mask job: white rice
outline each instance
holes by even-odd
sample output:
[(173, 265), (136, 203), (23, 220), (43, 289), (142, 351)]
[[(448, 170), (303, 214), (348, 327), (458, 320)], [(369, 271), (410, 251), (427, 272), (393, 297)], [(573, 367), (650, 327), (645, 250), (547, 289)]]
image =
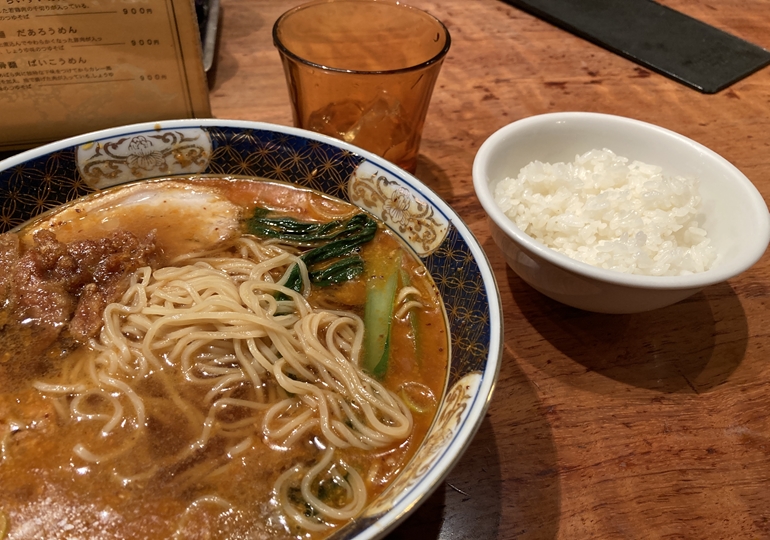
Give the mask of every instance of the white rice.
[(676, 176), (664, 176), (660, 167), (635, 161), (631, 163), (607, 149), (595, 149), (576, 157), (574, 162), (552, 164), (535, 161), (522, 168), (517, 178), (505, 178), (495, 189), (495, 200), (508, 217), (524, 232), (548, 246), (573, 258), (598, 267), (629, 273), (658, 276), (691, 274), (709, 269), (716, 259), (716, 251), (698, 220), (701, 204), (697, 180)]

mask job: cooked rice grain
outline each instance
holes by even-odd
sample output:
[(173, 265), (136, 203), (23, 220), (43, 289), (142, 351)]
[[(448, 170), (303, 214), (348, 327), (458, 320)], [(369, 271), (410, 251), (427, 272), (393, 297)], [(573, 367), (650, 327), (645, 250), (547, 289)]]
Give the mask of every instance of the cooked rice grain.
[(573, 258), (598, 267), (629, 273), (648, 275), (684, 275), (708, 270), (716, 259), (716, 251), (699, 222), (701, 202), (697, 180), (678, 176), (664, 176), (660, 167), (635, 161), (629, 164), (627, 158), (616, 155), (608, 149), (595, 149), (576, 157), (573, 163), (544, 163), (535, 161), (522, 168), (517, 178), (505, 178), (495, 189), (495, 199), (498, 205), (521, 230), (548, 246)]

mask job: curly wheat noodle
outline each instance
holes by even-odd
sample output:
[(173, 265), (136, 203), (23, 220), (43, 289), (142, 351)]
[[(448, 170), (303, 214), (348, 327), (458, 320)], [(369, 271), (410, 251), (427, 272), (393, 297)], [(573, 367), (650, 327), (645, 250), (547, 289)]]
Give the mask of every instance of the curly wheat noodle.
[[(125, 429), (133, 433), (122, 447), (102, 455), (91, 450), (99, 441), (82, 440), (72, 451), (86, 461), (102, 464), (127, 453), (144, 437), (148, 437), (146, 405), (163, 399), (185, 419), (190, 441), (181, 451), (153, 465), (150, 471), (134, 471), (124, 475), (115, 470), (114, 477), (124, 484), (180, 463), (218, 436), (232, 442), (225, 450), (226, 460), (249, 449), (255, 434), (274, 448), (289, 448), (312, 430), (324, 454), (316, 465), (294, 467), (283, 473), (274, 486), (274, 495), (286, 515), (310, 531), (328, 526), (322, 522), (349, 519), (361, 511), (366, 500), (366, 487), (359, 473), (335, 457), (337, 448), (377, 449), (405, 440), (412, 431), (412, 415), (402, 400), (358, 367), (363, 341), (363, 322), (356, 314), (312, 308), (305, 296), (309, 290), (307, 268), (292, 250), (285, 250), (274, 244), (243, 236), (232, 249), (194, 254), (179, 258), (168, 267), (152, 271), (148, 267), (137, 270), (120, 302), (107, 306), (99, 339), (90, 344), (96, 354), (86, 355), (56, 381), (37, 382), (38, 391), (69, 399), (67, 420), (100, 422), (102, 435)], [(321, 501), (312, 491), (322, 476), (342, 487), (347, 499), (338, 508)], [(313, 507), (323, 520), (309, 519), (288, 499), (287, 490), (299, 487), (305, 503)], [(293, 265), (298, 265), (303, 282), (301, 294), (283, 286)], [(219, 462), (188, 474), (220, 474), (226, 466)], [(138, 383), (150, 377), (157, 382), (155, 395), (143, 391)], [(224, 410), (237, 410), (243, 414), (223, 416)], [(192, 386), (205, 390), (200, 394), (190, 394)], [(289, 299), (276, 300), (276, 292)], [(156, 396), (159, 388), (165, 397)]]
[[(102, 388), (96, 388), (92, 390), (80, 393), (73, 398), (70, 407), (71, 411), (76, 417), (88, 420), (108, 420), (101, 430), (102, 436), (107, 436), (119, 423), (123, 418), (123, 407), (119, 400)], [(113, 415), (101, 413), (90, 413), (80, 409), (83, 399), (87, 399), (91, 396), (97, 396), (108, 401), (113, 408)]]
[(396, 318), (402, 318), (406, 316), (412, 308), (424, 308), (424, 304), (419, 300), (410, 298), (416, 295), (421, 300), (421, 293), (416, 287), (408, 286), (409, 287), (404, 287), (399, 291), (396, 299), (396, 303), (399, 307), (395, 315)]
[[(306, 514), (304, 508), (298, 509), (289, 499), (289, 488), (293, 486), (293, 477), (302, 476), (301, 485), (301, 492), (304, 500), (314, 508), (322, 518), (333, 520), (348, 520), (354, 518), (363, 509), (366, 499), (364, 481), (356, 470), (341, 462), (331, 464), (334, 451), (331, 447), (326, 449), (321, 460), (307, 472), (303, 474), (302, 467), (298, 465), (289, 469), (282, 474), (275, 483), (274, 490), (276, 498), (288, 516), (307, 530), (324, 530), (326, 526), (321, 519), (314, 519)], [(338, 485), (344, 486), (348, 496), (348, 504), (341, 508), (334, 508), (322, 502), (312, 493), (311, 486), (323, 475), (331, 476)], [(340, 474), (338, 468), (343, 470), (345, 474)]]
[[(365, 491), (363, 480), (355, 469), (346, 467), (343, 463), (333, 464), (329, 471), (338, 484), (344, 486), (348, 493), (348, 504), (341, 508), (334, 508), (322, 502), (312, 491), (312, 484), (330, 465), (333, 455), (333, 448), (328, 448), (325, 452), (323, 458), (302, 478), (301, 489), (304, 499), (326, 518), (340, 520), (352, 519), (362, 510), (365, 502), (365, 497), (357, 497), (353, 495)], [(345, 470), (346, 479), (335, 469), (339, 466)]]

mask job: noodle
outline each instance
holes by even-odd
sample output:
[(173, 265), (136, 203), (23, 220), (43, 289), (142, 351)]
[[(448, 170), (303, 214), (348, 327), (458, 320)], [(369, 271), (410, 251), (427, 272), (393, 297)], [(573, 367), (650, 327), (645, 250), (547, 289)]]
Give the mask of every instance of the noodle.
[[(412, 415), (402, 400), (358, 367), (363, 341), (363, 322), (353, 313), (311, 308), (305, 295), (309, 289), (307, 270), (296, 254), (245, 235), (229, 248), (181, 257), (166, 268), (137, 270), (120, 302), (107, 306), (99, 339), (92, 342), (96, 355), (86, 356), (56, 383), (38, 382), (34, 387), (47, 394), (70, 394), (69, 408), (73, 419), (104, 421), (101, 433), (104, 437), (121, 428), (135, 431), (138, 437), (147, 430), (145, 401), (154, 399), (140, 390), (142, 380), (154, 380), (196, 432), (173, 459), (177, 464), (206, 449), (215, 436), (236, 440), (224, 450), (227, 460), (249, 449), (256, 434), (270, 446), (288, 448), (312, 430), (324, 449), (322, 458), (312, 468), (291, 467), (274, 484), (274, 494), (288, 516), (309, 531), (328, 526), (324, 522), (352, 519), (366, 503), (366, 485), (358, 472), (334, 457), (338, 448), (377, 449), (408, 438), (412, 428)], [(103, 456), (79, 442), (72, 451), (87, 462), (102, 463), (130, 450), (132, 443)], [(340, 488), (341, 502), (337, 506), (321, 500), (314, 492), (322, 477)], [(218, 461), (189, 469), (177, 481), (222, 472), (224, 466)], [(301, 294), (282, 286), (292, 266), (299, 263), (303, 283)], [(301, 494), (302, 504), (311, 506), (318, 518), (308, 519), (287, 496), (288, 491)], [(204, 501), (226, 507), (230, 504), (216, 498), (199, 499), (188, 508), (188, 512)], [(203, 398), (195, 398), (183, 385), (206, 388)], [(117, 475), (125, 484), (142, 475)], [(81, 373), (89, 374), (87, 383), (80, 378)]]
[[(95, 538), (258, 538), (324, 540), (384, 493), (420, 447), (434, 420), (447, 380), (448, 330), (439, 292), (428, 271), (395, 234), (352, 205), (303, 188), (277, 182), (213, 177), (150, 181), (117, 188), (83, 200), (20, 228), (8, 242), (21, 263), (2, 268), (11, 275), (10, 301), (1, 309), (0, 350), (0, 398), (0, 514), (9, 517), (8, 539), (72, 536)], [(375, 318), (390, 321), (385, 331), (372, 322), (372, 294), (379, 291), (380, 274), (386, 266), (398, 293), (383, 301), (384, 312)], [(381, 354), (364, 331), (386, 332), (386, 348)]]
[(397, 295), (396, 302), (399, 308), (395, 315), (398, 318), (402, 318), (414, 308), (420, 308), (424, 307), (423, 303), (419, 300), (411, 299), (407, 301), (407, 299), (414, 295), (421, 296), (419, 289), (411, 286), (401, 288)]

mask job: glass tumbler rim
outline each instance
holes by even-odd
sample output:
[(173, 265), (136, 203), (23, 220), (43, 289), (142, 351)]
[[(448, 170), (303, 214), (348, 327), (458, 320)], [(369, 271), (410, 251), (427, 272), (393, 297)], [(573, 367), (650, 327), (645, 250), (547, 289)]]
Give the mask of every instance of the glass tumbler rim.
[(437, 23), (445, 35), (445, 42), (441, 50), (429, 59), (410, 66), (406, 66), (402, 68), (378, 70), (364, 70), (341, 68), (323, 65), (306, 59), (290, 50), (281, 40), (279, 36), (279, 27), (282, 21), (294, 14), (317, 5), (335, 3), (361, 3), (362, 0), (312, 0), (285, 11), (275, 22), (272, 29), (272, 33), (274, 45), (280, 53), (302, 64), (325, 71), (350, 74), (365, 75), (378, 75), (402, 73), (421, 70), (439, 62), (447, 55), (451, 44), (451, 35), (445, 24), (439, 19), (425, 10), (403, 3), (398, 0), (394, 1), (386, 0), (363, 0), (373, 3), (385, 4), (395, 7), (406, 8), (425, 15)]

